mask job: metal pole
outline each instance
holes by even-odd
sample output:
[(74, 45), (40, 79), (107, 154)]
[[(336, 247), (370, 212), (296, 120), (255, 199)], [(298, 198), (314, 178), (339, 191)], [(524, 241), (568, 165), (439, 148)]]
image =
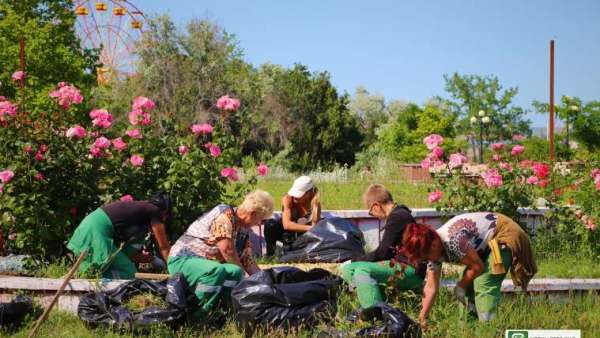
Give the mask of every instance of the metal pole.
[(554, 114), (555, 110), (554, 101), (554, 47), (555, 45), (554, 40), (550, 40), (550, 76), (549, 111), (550, 114), (549, 119), (549, 130), (548, 132), (549, 142), (550, 162), (553, 163), (555, 158), (554, 135)]

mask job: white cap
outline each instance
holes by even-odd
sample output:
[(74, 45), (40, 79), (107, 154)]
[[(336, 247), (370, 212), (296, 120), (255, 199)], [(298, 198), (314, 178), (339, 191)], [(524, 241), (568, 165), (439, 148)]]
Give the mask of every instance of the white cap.
[(311, 190), (314, 186), (314, 185), (311, 178), (307, 176), (299, 176), (294, 182), (291, 188), (288, 192), (288, 195), (293, 196), (291, 197), (299, 198), (303, 196), (307, 191)]

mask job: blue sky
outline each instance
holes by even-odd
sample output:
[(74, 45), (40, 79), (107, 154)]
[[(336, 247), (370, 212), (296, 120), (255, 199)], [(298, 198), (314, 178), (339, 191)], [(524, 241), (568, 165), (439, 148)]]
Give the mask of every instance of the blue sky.
[[(305, 0), (299, 1), (265, 0), (242, 1), (234, 0), (132, 0), (147, 14), (169, 13), (180, 27), (193, 18), (208, 18), (222, 25), (227, 31), (236, 35), (245, 53), (245, 60), (257, 65), (267, 62), (289, 66), (297, 62), (308, 65), (311, 70), (329, 70), (333, 82), (341, 92), (353, 93), (357, 86), (365, 86), (370, 92), (382, 94), (388, 99), (408, 100), (419, 103), (434, 95), (444, 95), (443, 75), (457, 72), (466, 74), (497, 75), (504, 86), (519, 86), (519, 93), (514, 103), (529, 109), (533, 99), (548, 101), (549, 39), (556, 40), (556, 95), (578, 96), (585, 100), (600, 99), (600, 0), (577, 1), (541, 0), (466, 1), (450, 0), (429, 1), (383, 0), (360, 1), (348, 0)], [(546, 118), (532, 113), (533, 126), (546, 126)]]

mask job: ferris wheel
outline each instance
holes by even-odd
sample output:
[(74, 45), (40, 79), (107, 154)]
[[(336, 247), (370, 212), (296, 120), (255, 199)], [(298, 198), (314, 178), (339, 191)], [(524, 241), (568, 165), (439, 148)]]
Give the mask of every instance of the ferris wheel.
[(96, 68), (98, 81), (101, 85), (107, 83), (112, 79), (118, 78), (133, 73), (134, 69), (136, 43), (141, 37), (145, 18), (144, 13), (137, 8), (130, 0), (75, 0), (75, 13), (77, 17), (77, 33), (84, 48), (100, 49), (100, 62), (103, 66)]

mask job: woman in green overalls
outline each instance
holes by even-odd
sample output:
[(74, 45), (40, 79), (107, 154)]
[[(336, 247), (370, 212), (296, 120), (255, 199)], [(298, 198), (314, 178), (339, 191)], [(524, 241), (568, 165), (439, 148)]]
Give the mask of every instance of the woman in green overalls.
[(154, 261), (154, 256), (141, 252), (144, 239), (150, 230), (154, 236), (162, 258), (167, 261), (170, 248), (167, 234), (172, 218), (172, 205), (170, 197), (164, 194), (159, 194), (147, 201), (118, 201), (100, 207), (84, 218), (75, 231), (67, 246), (76, 256), (87, 249), (87, 254), (79, 269), (82, 272), (100, 273), (103, 278), (122, 279), (133, 279), (137, 271), (136, 263), (149, 263)]

